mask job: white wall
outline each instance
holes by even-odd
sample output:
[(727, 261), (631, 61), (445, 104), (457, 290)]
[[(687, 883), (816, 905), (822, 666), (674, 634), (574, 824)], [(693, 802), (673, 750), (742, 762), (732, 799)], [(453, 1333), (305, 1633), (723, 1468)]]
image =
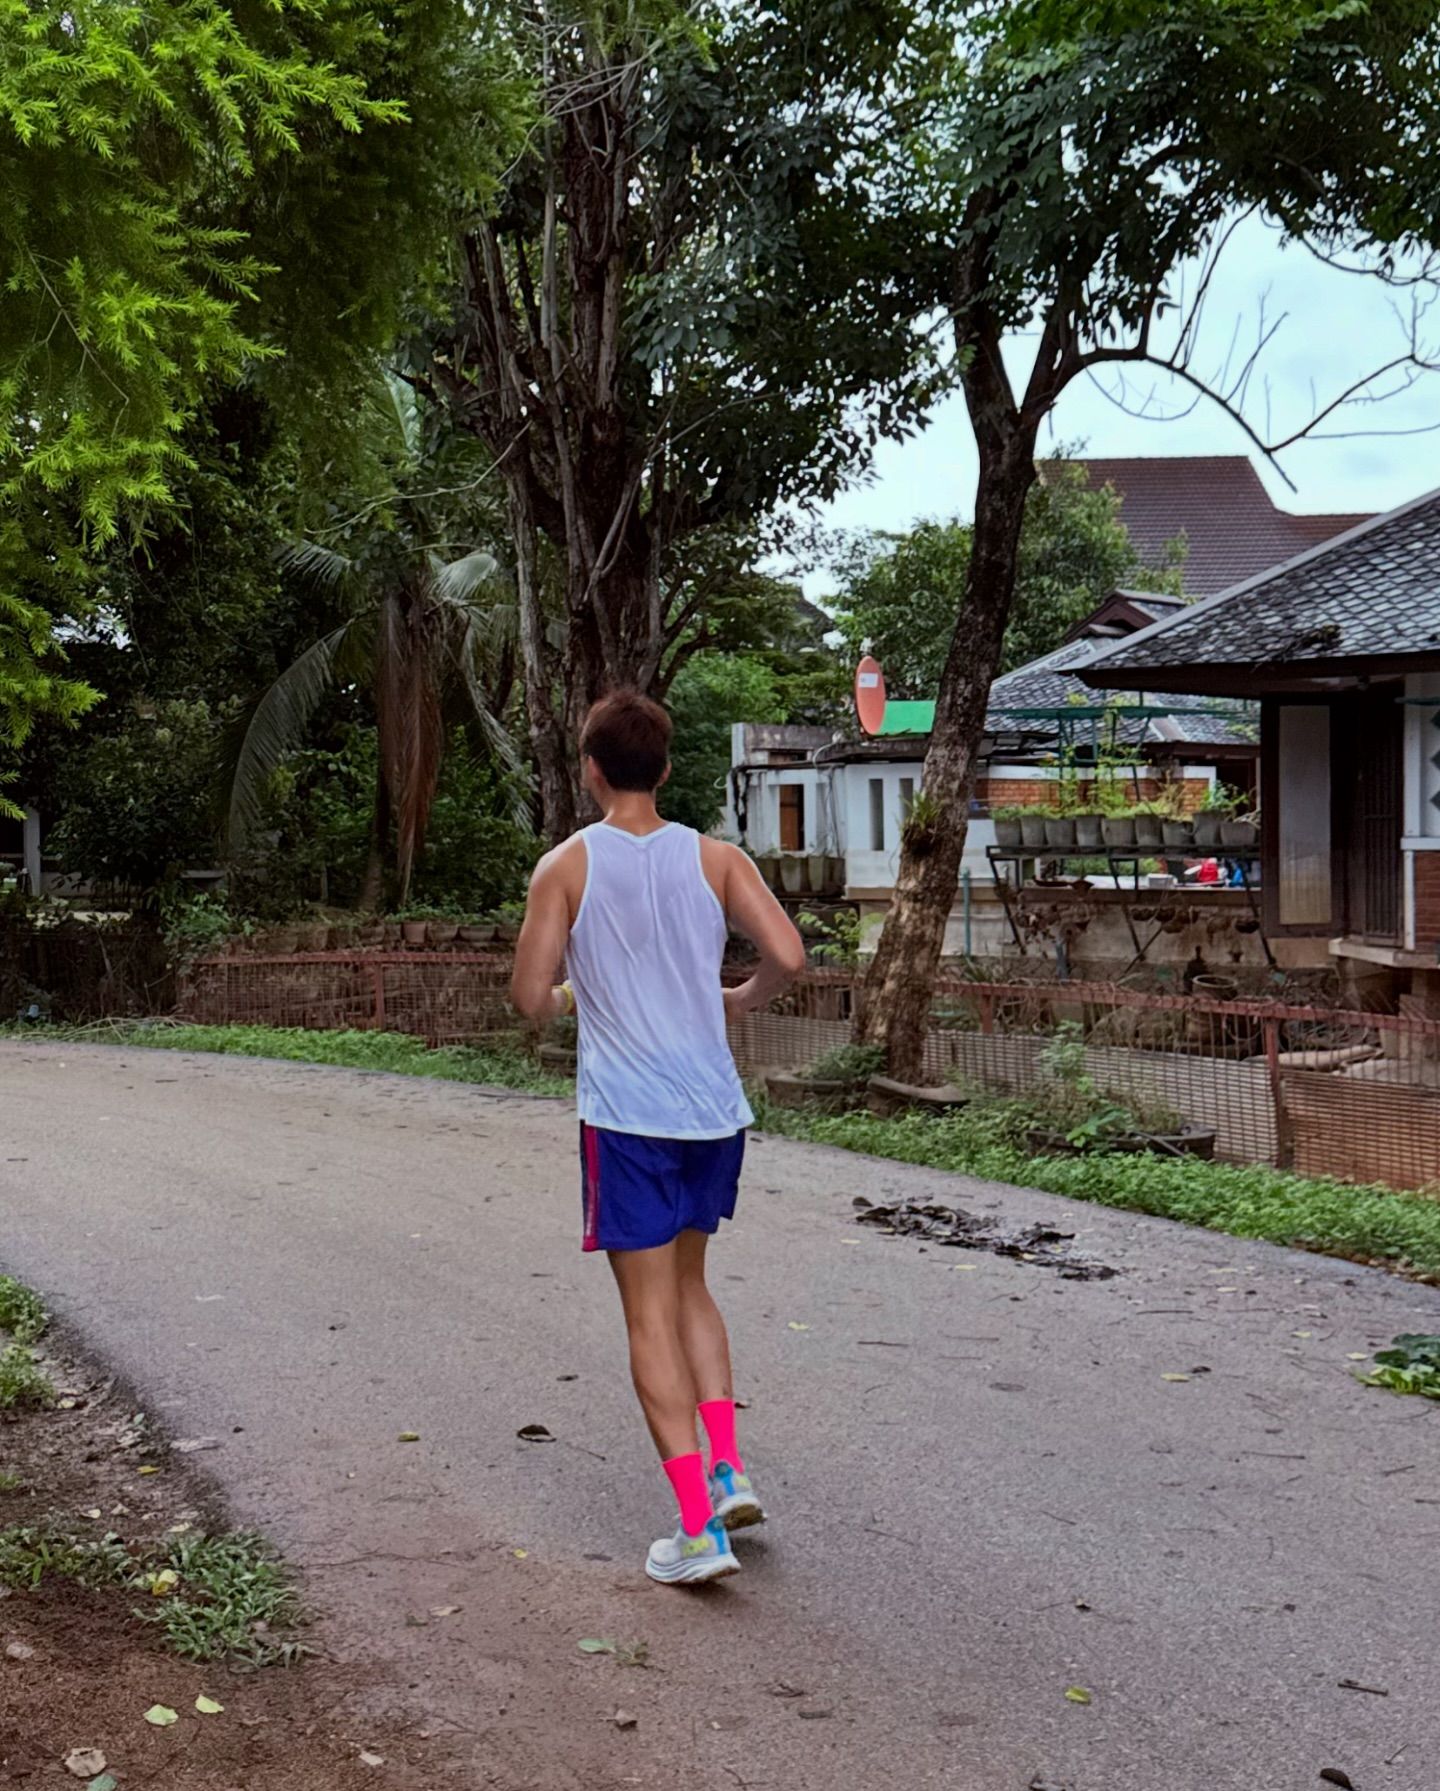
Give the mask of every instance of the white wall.
[[(839, 853), (843, 851), (843, 828), (839, 819), (835, 767), (796, 766), (759, 769), (746, 774), (748, 789), (747, 827), (743, 844), (755, 855), (780, 851), (780, 788), (799, 784), (804, 790), (804, 849), (811, 853)], [(722, 836), (736, 842), (740, 840), (739, 822), (733, 800), (733, 792), (728, 792), (720, 829)]]
[[(838, 768), (842, 781), (839, 786), (846, 848), (848, 888), (893, 888), (898, 870), (903, 819), (902, 783), (909, 781), (915, 793), (921, 789), (922, 761), (851, 763)], [(994, 824), (987, 819), (974, 818), (970, 821), (962, 866), (976, 878), (990, 878), (991, 871), (984, 847), (995, 844)], [(880, 845), (876, 846), (871, 791), (872, 782), (880, 783)]]

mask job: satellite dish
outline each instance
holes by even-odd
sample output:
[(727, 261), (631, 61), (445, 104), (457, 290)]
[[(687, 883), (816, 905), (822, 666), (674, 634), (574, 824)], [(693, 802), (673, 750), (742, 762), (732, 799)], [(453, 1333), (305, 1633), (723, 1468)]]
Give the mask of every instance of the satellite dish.
[(887, 702), (883, 672), (877, 660), (867, 653), (857, 664), (855, 679), (855, 704), (860, 727), (865, 734), (873, 737), (879, 733), (883, 725)]

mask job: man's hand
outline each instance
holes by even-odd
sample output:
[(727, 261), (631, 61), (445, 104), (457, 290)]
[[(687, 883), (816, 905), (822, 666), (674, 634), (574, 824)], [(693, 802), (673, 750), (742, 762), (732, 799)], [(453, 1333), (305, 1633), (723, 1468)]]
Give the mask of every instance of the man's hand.
[(725, 988), (722, 994), (727, 1022), (739, 1021), (763, 1004), (754, 979), (750, 978), (745, 983)]

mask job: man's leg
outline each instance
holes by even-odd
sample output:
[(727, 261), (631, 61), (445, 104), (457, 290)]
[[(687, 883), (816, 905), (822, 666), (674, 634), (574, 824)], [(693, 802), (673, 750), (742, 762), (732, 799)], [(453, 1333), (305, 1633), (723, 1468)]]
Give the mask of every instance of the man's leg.
[(663, 1460), (685, 1455), (697, 1450), (697, 1389), (681, 1334), (678, 1241), (647, 1250), (611, 1251), (610, 1259), (621, 1297), (629, 1340), (632, 1378), (652, 1436)]
[(680, 1335), (697, 1393), (697, 1406), (709, 1440), (709, 1463), (717, 1514), (729, 1529), (739, 1529), (764, 1521), (764, 1511), (745, 1472), (738, 1445), (729, 1340), (725, 1322), (709, 1289), (705, 1273), (708, 1233), (689, 1229), (677, 1239)]
[(703, 1455), (698, 1450), (696, 1386), (681, 1338), (677, 1245), (673, 1243), (647, 1250), (610, 1252), (610, 1259), (620, 1293), (628, 1331), (632, 1376), (648, 1425), (680, 1507), (681, 1533), (653, 1544), (646, 1566), (650, 1578), (669, 1583), (694, 1583), (733, 1573), (739, 1569), (722, 1528), (712, 1523), (713, 1509)]

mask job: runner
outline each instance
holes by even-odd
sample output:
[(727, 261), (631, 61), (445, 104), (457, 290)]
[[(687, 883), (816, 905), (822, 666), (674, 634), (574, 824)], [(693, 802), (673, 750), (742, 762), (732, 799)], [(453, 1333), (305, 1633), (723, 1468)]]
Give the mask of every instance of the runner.
[[(515, 1008), (536, 1022), (576, 1013), (579, 1027), (578, 1104), (585, 1250), (606, 1250), (622, 1297), (635, 1389), (680, 1507), (679, 1530), (650, 1547), (646, 1570), (652, 1579), (672, 1584), (708, 1581), (740, 1570), (727, 1532), (765, 1519), (738, 1448), (727, 1331), (705, 1280), (706, 1246), (722, 1220), (734, 1215), (749, 1109), (726, 1038), (725, 1023), (766, 1005), (804, 966), (804, 949), (797, 931), (742, 850), (660, 818), (655, 795), (669, 774), (670, 718), (658, 703), (622, 690), (594, 705), (579, 741), (584, 780), (604, 816), (544, 856), (533, 874), (511, 985)], [(745, 983), (722, 991), (719, 969), (731, 927), (752, 939), (760, 965)], [(709, 1439), (708, 1462), (698, 1449), (697, 1412)], [(563, 957), (570, 981), (555, 986)]]

